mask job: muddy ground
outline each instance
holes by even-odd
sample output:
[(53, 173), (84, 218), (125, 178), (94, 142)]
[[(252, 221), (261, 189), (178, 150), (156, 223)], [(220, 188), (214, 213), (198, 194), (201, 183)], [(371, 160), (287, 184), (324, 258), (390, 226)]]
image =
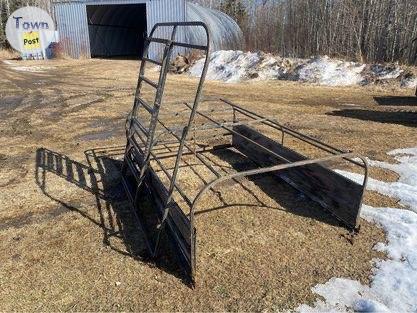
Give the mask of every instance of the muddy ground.
[[(0, 62), (0, 300), (0, 310), (85, 311), (124, 311), (128, 310), (173, 311), (185, 310), (204, 311), (236, 310), (250, 311), (290, 309), (315, 300), (310, 288), (335, 276), (346, 277), (369, 283), (373, 258), (384, 256), (372, 250), (374, 244), (384, 240), (383, 231), (363, 220), (361, 231), (352, 245), (347, 238), (347, 232), (315, 205), (287, 186), (268, 176), (245, 181), (240, 185), (225, 186), (219, 193), (226, 205), (223, 209), (209, 210), (221, 206), (214, 197), (203, 204), (207, 212), (197, 215), (198, 245), (197, 283), (194, 291), (188, 287), (172, 258), (162, 256), (154, 263), (147, 258), (142, 234), (135, 227), (124, 192), (120, 185), (119, 168), (125, 142), (124, 123), (133, 101), (139, 62), (127, 60), (95, 60), (78, 61), (22, 62), (16, 61)], [(331, 144), (355, 151), (373, 159), (390, 160), (386, 153), (393, 149), (417, 146), (417, 103), (412, 91), (391, 86), (345, 87), (326, 87), (290, 82), (278, 81), (234, 84), (206, 82), (205, 97), (225, 97)], [(190, 99), (196, 79), (171, 74), (166, 92), (166, 103)], [(368, 192), (365, 197), (365, 203), (377, 206), (396, 206), (396, 200)], [(390, 181), (398, 179), (393, 173), (371, 168), (371, 177)], [(219, 167), (227, 168), (223, 161), (230, 159), (231, 155), (213, 156)], [(180, 180), (193, 186), (195, 181), (183, 174)]]

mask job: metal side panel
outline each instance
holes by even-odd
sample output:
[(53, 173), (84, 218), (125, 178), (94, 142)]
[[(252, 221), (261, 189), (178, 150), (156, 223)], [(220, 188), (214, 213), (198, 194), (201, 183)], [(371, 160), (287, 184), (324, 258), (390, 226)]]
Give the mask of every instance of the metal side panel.
[[(364, 191), (364, 187), (320, 164), (313, 164), (275, 172), (274, 174), (319, 204), (351, 230), (358, 227), (360, 208)], [(292, 162), (306, 160), (307, 158), (300, 154), (263, 135), (257, 131), (247, 126), (242, 125), (234, 127), (234, 130)], [(237, 135), (234, 134), (232, 141), (234, 147), (258, 164), (265, 165), (285, 164), (286, 162), (269, 153), (259, 149), (259, 147)]]
[[(154, 252), (156, 241), (158, 235), (160, 222), (162, 218), (168, 196), (168, 192), (155, 172), (150, 167), (144, 183), (140, 187), (139, 196), (136, 203), (134, 199), (137, 187), (137, 183), (132, 176), (132, 169), (128, 168), (126, 173), (123, 178), (125, 190), (132, 205), (135, 216), (137, 217), (143, 231), (151, 254)], [(175, 201), (171, 201), (169, 214), (166, 221), (165, 228), (174, 250), (187, 276), (193, 281), (194, 277), (195, 241), (191, 239), (191, 225), (190, 221)], [(194, 236), (196, 232), (194, 228)]]
[[(176, 252), (188, 276), (192, 277), (194, 271), (192, 268), (192, 260), (195, 256), (195, 240), (191, 243), (191, 225), (190, 221), (175, 201), (171, 201), (169, 214), (167, 220), (166, 219), (167, 230), (170, 234), (169, 238), (170, 238), (174, 246)], [(161, 217), (165, 208), (163, 205), (168, 197), (168, 192), (158, 177), (152, 169), (149, 172), (147, 185), (152, 194), (152, 197), (156, 204), (156, 207), (161, 215)]]

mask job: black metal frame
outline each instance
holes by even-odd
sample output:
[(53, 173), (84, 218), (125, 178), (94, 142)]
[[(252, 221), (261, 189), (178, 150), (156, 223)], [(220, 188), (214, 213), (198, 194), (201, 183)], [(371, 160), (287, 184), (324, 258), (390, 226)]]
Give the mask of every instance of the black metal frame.
[[(205, 110), (199, 109), (202, 88), (208, 67), (210, 38), (207, 26), (201, 22), (184, 22), (180, 23), (161, 23), (155, 25), (146, 41), (133, 108), (126, 121), (126, 130), (127, 142), (122, 173), (124, 187), (132, 204), (133, 211), (144, 232), (150, 253), (154, 257), (158, 254), (161, 235), (163, 231), (167, 232), (193, 284), (195, 280), (196, 262), (196, 244), (195, 213), (204, 195), (216, 186), (226, 181), (261, 174), (271, 173), (277, 176), (318, 203), (349, 229), (358, 229), (360, 209), (367, 179), (367, 164), (366, 159), (351, 152), (341, 150), (283, 125), (272, 119), (261, 116), (225, 99), (217, 100), (214, 105)], [(169, 104), (170, 110), (165, 116), (160, 114), (164, 89), (170, 61), (174, 47), (202, 50), (205, 54), (205, 60), (193, 103)], [(180, 166), (186, 155), (193, 155), (198, 162), (211, 172), (215, 178), (208, 182), (204, 181), (198, 194), (193, 198), (188, 195), (186, 190), (176, 182)], [(208, 150), (235, 148), (259, 166), (246, 171), (222, 174), (203, 156)], [(358, 184), (338, 174), (324, 164), (333, 161), (344, 161), (365, 171), (363, 184)], [(202, 27), (206, 31), (207, 40), (205, 45), (196, 45), (176, 41), (176, 32), (179, 27)], [(309, 159), (285, 146), (285, 138), (290, 138), (328, 155), (319, 158)], [(151, 42), (165, 45), (164, 53), (161, 61), (150, 59), (147, 53)], [(161, 67), (158, 84), (152, 81), (144, 75), (147, 61)], [(143, 84), (147, 84), (156, 89), (155, 101), (152, 106), (143, 99), (141, 92)], [(155, 31), (161, 27), (171, 27), (172, 31), (169, 39), (154, 38)], [(177, 126), (166, 125), (172, 116), (181, 120)], [(139, 109), (149, 113), (150, 117), (145, 121), (138, 116)], [(173, 158), (175, 164), (171, 170), (163, 162), (168, 158)], [(200, 145), (196, 143), (214, 139), (217, 143)], [(174, 196), (175, 192), (184, 204), (180, 206)], [(271, 136), (264, 136), (265, 128)], [(224, 119), (230, 112), (230, 120)], [(271, 138), (280, 138), (279, 142)]]

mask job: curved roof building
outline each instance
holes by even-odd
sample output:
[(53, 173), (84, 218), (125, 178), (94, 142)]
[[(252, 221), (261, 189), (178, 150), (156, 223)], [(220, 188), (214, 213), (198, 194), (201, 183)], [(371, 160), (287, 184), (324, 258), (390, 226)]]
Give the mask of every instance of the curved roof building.
[[(141, 56), (143, 49), (144, 39), (155, 23), (161, 22), (184, 21), (203, 21), (209, 26), (211, 37), (211, 49), (214, 50), (242, 48), (243, 38), (241, 30), (235, 21), (224, 13), (182, 0), (59, 0), (54, 3), (55, 17), (62, 47), (64, 52), (73, 58), (92, 57)], [(188, 42), (195, 44), (204, 44), (206, 40), (202, 29), (183, 27), (178, 30), (178, 36)], [(151, 46), (149, 53), (152, 58), (156, 58), (162, 53), (158, 47)]]

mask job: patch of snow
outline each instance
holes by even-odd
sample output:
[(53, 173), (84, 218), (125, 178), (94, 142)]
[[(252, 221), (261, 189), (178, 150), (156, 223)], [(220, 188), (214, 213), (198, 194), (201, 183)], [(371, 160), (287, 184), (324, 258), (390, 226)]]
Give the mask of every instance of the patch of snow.
[[(333, 278), (324, 284), (320, 284), (312, 288), (313, 292), (323, 297), (323, 300), (317, 300), (313, 306), (301, 305), (295, 311), (302, 312), (346, 312), (350, 311), (365, 312), (417, 312), (417, 290), (416, 286), (417, 278), (417, 213), (410, 210), (393, 208), (379, 208), (363, 205), (361, 216), (368, 221), (378, 224), (385, 230), (387, 237), (387, 243), (378, 243), (373, 249), (387, 253), (389, 260), (375, 260), (371, 285), (366, 286), (357, 281), (344, 278)], [(399, 198), (401, 203), (409, 205), (411, 210), (416, 208), (417, 198), (412, 197), (410, 189), (417, 187), (417, 148), (392, 150), (389, 154), (394, 156), (399, 163), (393, 164), (376, 161), (370, 161), (370, 165), (393, 170), (400, 175), (399, 181), (402, 185), (403, 191), (394, 184), (393, 193), (386, 184), (392, 184), (371, 179), (368, 188), (385, 194), (392, 195)], [(356, 180), (361, 176), (343, 171), (342, 173)]]
[(417, 77), (411, 76), (409, 77), (405, 77), (401, 79), (401, 87), (408, 88), (416, 88), (417, 86)]
[[(388, 154), (394, 157), (398, 163), (394, 164), (371, 160), (367, 160), (370, 166), (382, 168), (390, 170), (399, 174), (399, 179), (395, 182), (383, 182), (370, 178), (368, 180), (367, 189), (374, 191), (387, 196), (395, 198), (400, 200), (400, 204), (407, 207), (411, 210), (417, 213), (417, 148), (412, 148), (408, 149), (400, 149), (389, 152)], [(339, 173), (359, 183), (363, 182), (363, 175), (338, 170)]]
[(16, 66), (12, 68), (15, 69), (13, 70), (27, 72), (40, 73), (44, 72), (50, 69), (52, 69), (52, 67), (42, 66)]
[(53, 69), (53, 67), (47, 66), (42, 66), (38, 65), (32, 66), (17, 66), (19, 65), (15, 63), (7, 60), (3, 60), (3, 63), (10, 66), (13, 70), (25, 72), (41, 73), (51, 69)]
[[(331, 86), (343, 86), (364, 85), (379, 82), (395, 81), (396, 83), (400, 82), (402, 87), (412, 88), (417, 82), (411, 72), (407, 73), (396, 64), (390, 64), (386, 65), (376, 64), (368, 66), (364, 64), (333, 59), (326, 56), (307, 59), (285, 58), (274, 55), (261, 52), (248, 52), (229, 50), (214, 51), (210, 57), (209, 66), (206, 78), (209, 80), (217, 80), (232, 83), (254, 80), (292, 80)], [(200, 77), (204, 63), (204, 59), (200, 59), (195, 64), (190, 67), (189, 74), (195, 77)]]
[(315, 82), (322, 85), (333, 86), (344, 86), (357, 85), (361, 83), (363, 79), (361, 74), (365, 67), (365, 65), (352, 62), (346, 62), (337, 60), (333, 60), (326, 56), (324, 57), (315, 58), (304, 65), (301, 65), (297, 73), (300, 81), (307, 82)]
[(395, 79), (399, 77), (404, 71), (398, 66), (397, 65), (391, 66), (385, 66), (380, 64), (376, 64), (371, 66), (371, 71), (378, 79), (382, 80)]
[[(250, 53), (252, 52), (245, 53), (241, 51), (227, 50), (229, 51), (217, 51), (211, 54), (210, 61), (206, 77), (211, 80), (219, 80), (227, 82), (239, 82), (249, 78), (251, 70), (261, 63), (260, 53)], [(190, 75), (200, 77), (204, 63), (204, 59), (200, 59), (197, 63), (190, 68)]]

